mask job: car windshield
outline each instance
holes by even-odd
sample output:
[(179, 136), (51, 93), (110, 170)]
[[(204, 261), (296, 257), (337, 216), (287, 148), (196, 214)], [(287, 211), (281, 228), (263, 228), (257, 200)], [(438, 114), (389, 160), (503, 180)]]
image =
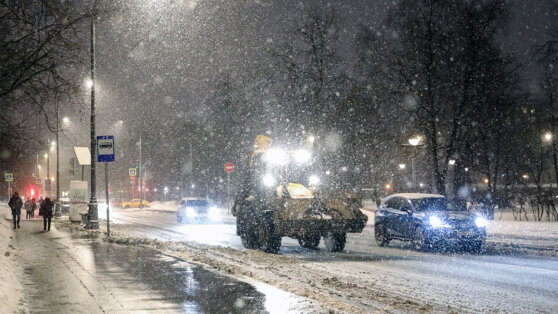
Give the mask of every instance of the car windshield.
[(438, 198), (433, 197), (431, 198), (424, 198), (411, 200), (418, 211), (459, 211), (464, 210), (452, 202), (446, 200), (448, 199), (438, 197)]
[(187, 206), (194, 207), (204, 207), (208, 206), (208, 202), (205, 200), (188, 200), (187, 202)]

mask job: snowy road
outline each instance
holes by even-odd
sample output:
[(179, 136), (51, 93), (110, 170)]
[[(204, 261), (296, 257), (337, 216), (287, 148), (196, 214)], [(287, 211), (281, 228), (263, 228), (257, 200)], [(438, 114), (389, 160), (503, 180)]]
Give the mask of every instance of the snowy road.
[[(403, 311), (415, 310), (438, 311), (502, 311), (522, 313), (527, 312), (553, 312), (557, 307), (556, 292), (558, 288), (558, 261), (555, 257), (558, 249), (556, 241), (545, 239), (532, 239), (526, 236), (509, 238), (496, 234), (490, 237), (484, 254), (474, 255), (459, 253), (424, 253), (407, 249), (404, 243), (387, 248), (377, 247), (373, 240), (373, 229), (370, 224), (361, 235), (349, 235), (345, 253), (331, 253), (300, 248), (296, 240), (283, 238), (281, 255), (274, 255), (243, 249), (235, 231), (234, 220), (228, 218), (222, 223), (206, 224), (177, 225), (174, 213), (151, 211), (125, 211), (117, 210), (113, 213), (115, 229), (131, 235), (176, 242), (186, 246), (186, 250), (177, 249), (178, 254), (219, 270), (226, 269), (229, 273), (261, 280), (343, 311), (368, 311), (372, 310)], [(530, 256), (548, 254), (554, 257)]]

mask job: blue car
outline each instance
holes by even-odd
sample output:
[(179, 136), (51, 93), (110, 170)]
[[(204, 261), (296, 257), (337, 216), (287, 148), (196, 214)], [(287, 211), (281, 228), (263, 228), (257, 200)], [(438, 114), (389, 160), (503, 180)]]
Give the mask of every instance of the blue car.
[(440, 244), (452, 242), (456, 243), (466, 250), (477, 252), (481, 251), (486, 238), (486, 226), (489, 222), (480, 215), (467, 212), (465, 208), (460, 207), (448, 201), (443, 195), (414, 193), (393, 194), (385, 199), (377, 210), (375, 217), (375, 240), (379, 246), (387, 246), (392, 239), (411, 241), (417, 250), (433, 249)]

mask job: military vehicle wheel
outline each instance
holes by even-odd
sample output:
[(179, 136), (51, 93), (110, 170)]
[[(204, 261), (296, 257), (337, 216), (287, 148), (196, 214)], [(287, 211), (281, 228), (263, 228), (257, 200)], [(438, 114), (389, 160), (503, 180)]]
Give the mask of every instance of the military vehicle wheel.
[(259, 242), (260, 250), (269, 253), (278, 253), (280, 249), (281, 243), (281, 237), (275, 234), (274, 227), (273, 223), (270, 218), (264, 218), (262, 222), (259, 225), (259, 231), (258, 229), (259, 236)]
[(385, 247), (389, 245), (389, 239), (387, 236), (386, 232), (385, 227), (379, 224), (375, 226), (375, 238), (377, 245), (381, 247)]
[(249, 249), (255, 249), (259, 248), (259, 244), (257, 235), (256, 235), (252, 232), (246, 232), (241, 234), (241, 239), (243, 247)]
[(346, 233), (341, 233), (337, 234), (328, 234), (324, 239), (325, 246), (327, 251), (334, 252), (342, 251), (344, 248), (346, 241)]
[(320, 241), (320, 236), (303, 236), (299, 238), (298, 241), (301, 247), (307, 248), (310, 249), (317, 249), (318, 246)]

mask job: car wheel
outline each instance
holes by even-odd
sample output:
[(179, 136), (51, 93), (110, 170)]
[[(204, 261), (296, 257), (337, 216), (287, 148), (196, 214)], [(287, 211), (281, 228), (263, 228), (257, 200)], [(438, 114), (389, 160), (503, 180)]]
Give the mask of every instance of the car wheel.
[(422, 227), (416, 227), (413, 239), (412, 240), (413, 245), (416, 250), (421, 251), (426, 251), (432, 248), (432, 245), (425, 235)]
[(263, 217), (263, 218), (259, 225), (258, 236), (259, 240), (260, 250), (270, 253), (278, 253), (281, 245), (281, 237), (275, 234), (274, 225), (271, 217)]
[(346, 242), (346, 233), (331, 233), (324, 237), (324, 241), (325, 245), (327, 251), (334, 252), (338, 252), (343, 250), (345, 246)]
[(386, 229), (383, 225), (379, 224), (375, 226), (375, 238), (377, 245), (381, 247), (385, 247), (389, 245), (389, 240)]
[(318, 246), (320, 241), (320, 236), (303, 236), (297, 239), (301, 247), (307, 248), (310, 249), (317, 249)]

